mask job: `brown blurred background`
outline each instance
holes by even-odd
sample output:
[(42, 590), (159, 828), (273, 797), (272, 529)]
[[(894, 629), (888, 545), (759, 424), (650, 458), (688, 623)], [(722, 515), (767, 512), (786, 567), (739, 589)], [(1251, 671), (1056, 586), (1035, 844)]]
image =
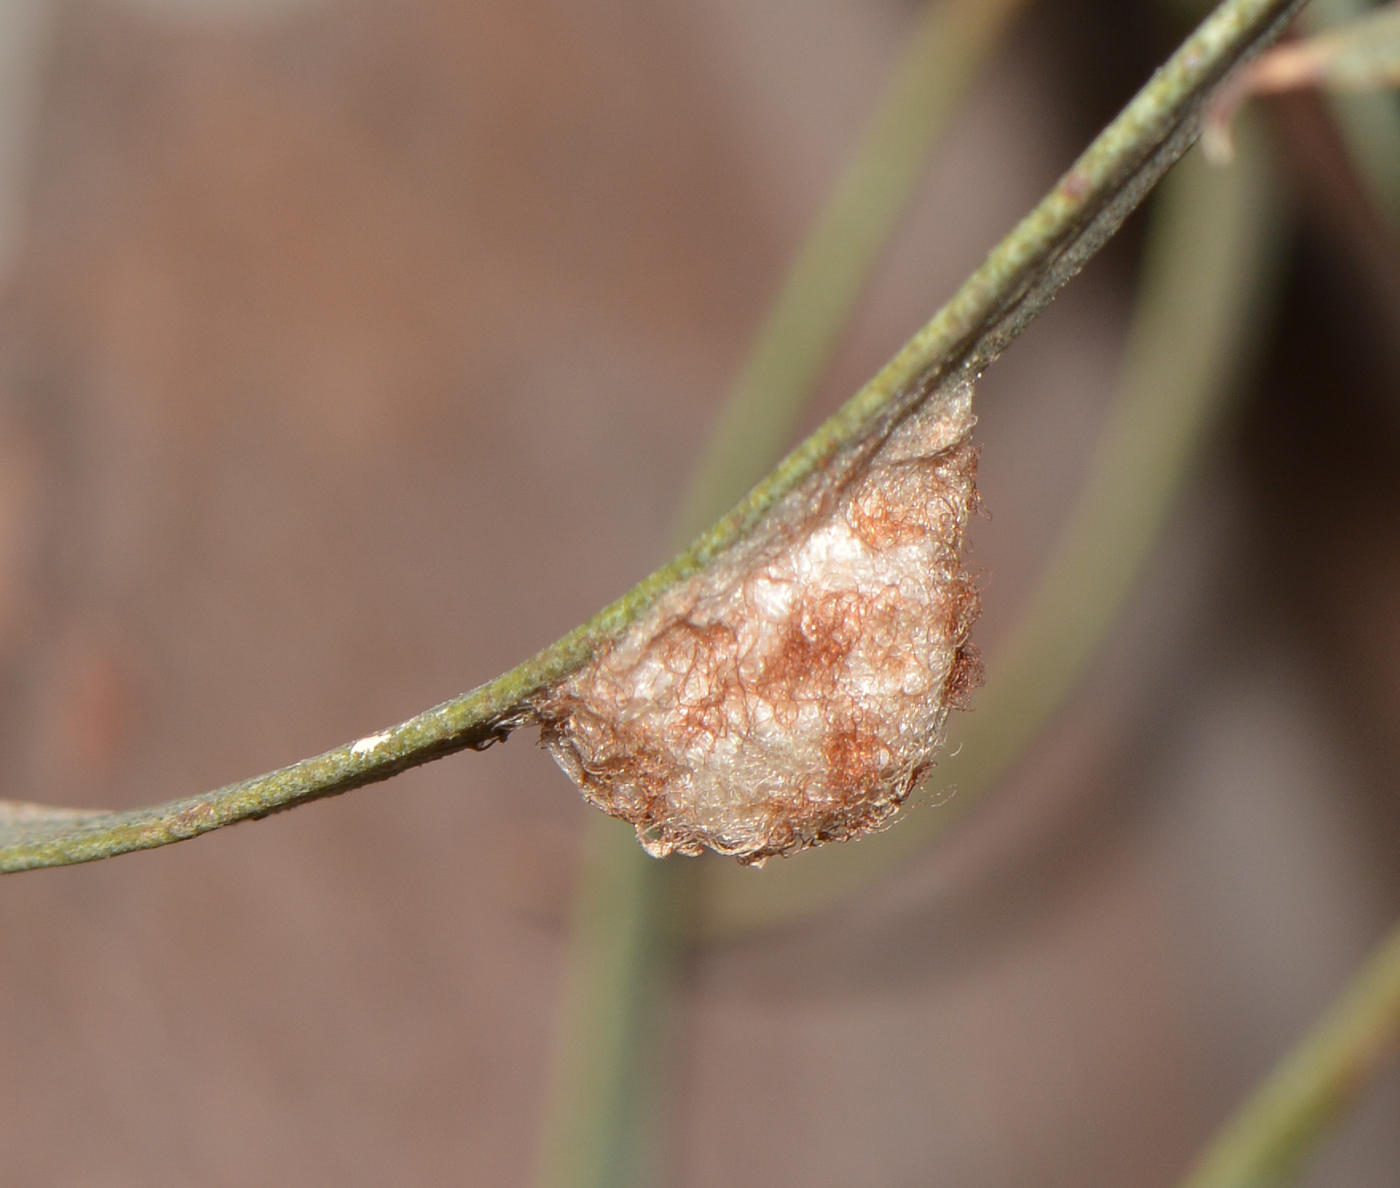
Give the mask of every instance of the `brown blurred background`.
[[(659, 561), (690, 467), (783, 271), (865, 116), (914, 9), (898, 0), (456, 0), (3, 0), (0, 25), (0, 734), (4, 798), (117, 808), (204, 790), (361, 736), (495, 675), (584, 618)], [(1114, 641), (1055, 728), (977, 813), (895, 877), (827, 917), (699, 953), (686, 969), (668, 1075), (664, 1184), (1167, 1186), (1247, 1087), (1322, 1007), (1399, 909), (1400, 619), (1400, 270), (1392, 241), (1347, 175), (1319, 104), (1273, 107), (1299, 223), (1267, 361), (1181, 510)], [(343, 798), (169, 849), (0, 881), (0, 1182), (22, 1186), (527, 1184), (544, 1104), (583, 807), (564, 777), (524, 736)], [(1040, 0), (979, 78), (825, 383), (809, 421), (850, 393), (937, 305), (1152, 69), (1180, 31), (1164, 13), (1102, 0)], [(975, 557), (988, 573), (980, 639), (989, 656), (1033, 583), (1073, 497), (1113, 389), (1140, 231), (1132, 225), (987, 376), (980, 393), (984, 496), (994, 518), (975, 527)], [(1400, 1184), (1400, 1079), (1388, 1078), (1310, 1174), (1314, 1185)]]

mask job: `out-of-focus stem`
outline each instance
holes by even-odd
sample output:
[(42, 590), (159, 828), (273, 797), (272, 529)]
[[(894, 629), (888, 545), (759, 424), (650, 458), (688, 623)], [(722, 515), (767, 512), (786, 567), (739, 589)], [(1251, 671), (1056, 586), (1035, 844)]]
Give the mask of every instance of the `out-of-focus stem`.
[[(1374, 92), (1335, 92), (1327, 94), (1327, 101), (1353, 164), (1365, 187), (1371, 201), (1394, 233), (1400, 234), (1400, 98), (1392, 91)], [(1313, 0), (1300, 16), (1300, 24), (1311, 34), (1363, 15), (1375, 6), (1375, 0)]]
[(721, 418), (681, 511), (678, 545), (719, 516), (772, 465), (791, 441), (800, 416), (833, 353), (874, 268), (922, 174), (931, 148), (993, 45), (1025, 0), (937, 0), (927, 5), (893, 69), (877, 107), (791, 267)]
[(1067, 529), (1042, 579), (1008, 638), (989, 660), (986, 687), (975, 696), (973, 712), (956, 720), (951, 747), (930, 782), (939, 788), (956, 787), (956, 796), (937, 808), (915, 807), (888, 831), (851, 846), (821, 848), (793, 862), (772, 862), (758, 871), (719, 861), (706, 864), (705, 934), (729, 935), (779, 923), (835, 903), (850, 892), (887, 873), (971, 807), (982, 793), (1012, 767), (1054, 715), (1108, 637), (1227, 399), (1248, 366), (1284, 241), (1273, 176), (1257, 122), (1241, 120), (1239, 158), (1229, 169), (1212, 169), (1195, 152), (1164, 181), (1153, 203), (1152, 220), (1116, 400)]
[(1182, 1184), (1182, 1188), (1270, 1188), (1290, 1182), (1315, 1146), (1400, 1046), (1400, 931), (1399, 927), (1387, 937), (1311, 1032), (1288, 1054), (1215, 1139)]
[(657, 1147), (658, 1098), (664, 1088), (661, 1075), (666, 1044), (665, 1011), (677, 961), (686, 938), (687, 872), (673, 861), (654, 861), (639, 848), (632, 827), (599, 814), (588, 823), (578, 887), (551, 1088), (543, 1132), (537, 1184), (544, 1188), (638, 1188), (652, 1181), (652, 1160)]
[[(724, 412), (677, 522), (677, 542), (682, 543), (732, 504), (781, 454), (851, 312), (918, 182), (931, 148), (1000, 32), (1024, 0), (937, 0), (921, 14), (859, 143), (797, 257)], [(686, 935), (694, 863), (652, 860), (640, 850), (630, 828), (602, 817), (591, 824), (585, 844), (552, 1097), (543, 1136), (540, 1188), (627, 1188), (650, 1180), (665, 1041), (664, 1003)]]

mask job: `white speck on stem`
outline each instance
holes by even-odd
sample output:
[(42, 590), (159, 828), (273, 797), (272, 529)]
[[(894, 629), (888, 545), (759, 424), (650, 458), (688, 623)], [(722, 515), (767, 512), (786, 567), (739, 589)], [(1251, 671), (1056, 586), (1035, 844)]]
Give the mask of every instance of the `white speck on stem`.
[(350, 749), (350, 753), (355, 756), (366, 755), (370, 754), (385, 742), (389, 740), (391, 736), (389, 732), (383, 732), (362, 738), (353, 744)]

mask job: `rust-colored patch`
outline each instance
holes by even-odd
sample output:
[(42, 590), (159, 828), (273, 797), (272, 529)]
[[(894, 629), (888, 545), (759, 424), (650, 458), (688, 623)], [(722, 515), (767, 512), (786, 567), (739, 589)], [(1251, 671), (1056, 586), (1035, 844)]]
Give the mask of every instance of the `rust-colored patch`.
[(944, 686), (944, 695), (949, 708), (963, 710), (970, 708), (971, 695), (984, 681), (984, 666), (979, 649), (969, 641), (958, 648)]

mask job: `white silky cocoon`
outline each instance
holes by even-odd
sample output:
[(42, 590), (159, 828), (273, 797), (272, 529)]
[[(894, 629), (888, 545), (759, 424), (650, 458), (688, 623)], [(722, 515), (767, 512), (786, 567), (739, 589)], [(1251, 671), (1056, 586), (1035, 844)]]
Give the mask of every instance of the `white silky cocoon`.
[(980, 608), (977, 589), (961, 558), (964, 533), (977, 504), (970, 384), (946, 400), (933, 401), (898, 424), (875, 453), (835, 491), (822, 487), (797, 512), (773, 517), (770, 525), (667, 593), (601, 654), (535, 702), (543, 743), (592, 804), (635, 825), (642, 844), (653, 855), (698, 854), (705, 846), (749, 863), (869, 832), (886, 824), (933, 764), (949, 708), (961, 706), (980, 679), (980, 662), (967, 637)]

